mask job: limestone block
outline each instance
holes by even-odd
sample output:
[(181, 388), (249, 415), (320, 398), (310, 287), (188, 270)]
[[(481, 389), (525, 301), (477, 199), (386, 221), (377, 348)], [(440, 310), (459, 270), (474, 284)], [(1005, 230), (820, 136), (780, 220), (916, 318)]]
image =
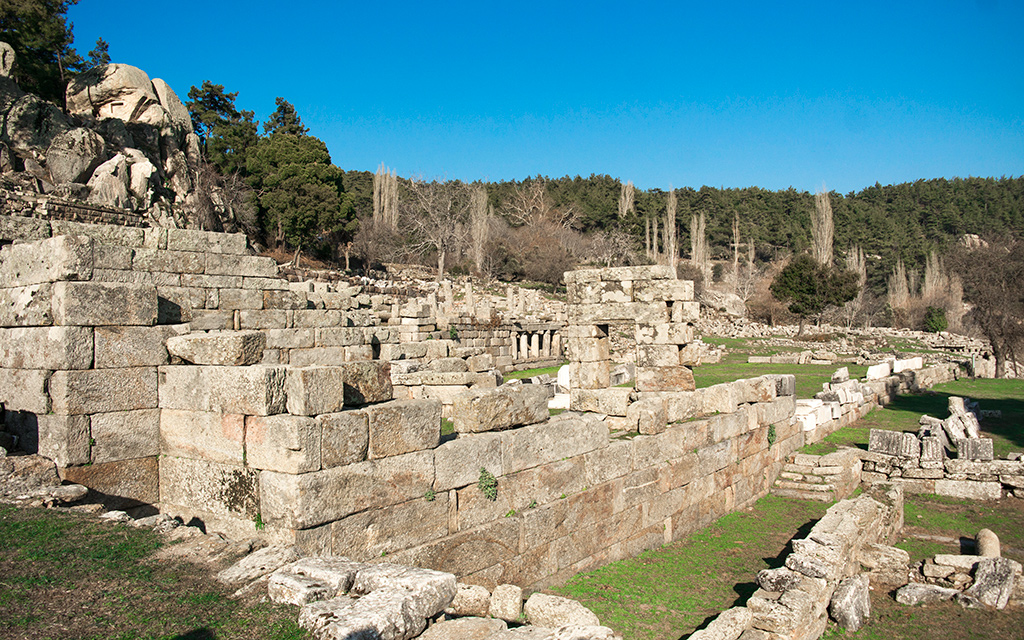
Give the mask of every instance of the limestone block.
[[(164, 455), (159, 458), (159, 501), (162, 505), (175, 505), (192, 509), (201, 504), (202, 511), (221, 516), (232, 516), (246, 520), (253, 520), (261, 513), (260, 494), (260, 471), (239, 465), (225, 464), (210, 461)], [(262, 511), (262, 518), (266, 522), (266, 512)]]
[(178, 273), (203, 274), (205, 267), (205, 257), (202, 253), (179, 251), (173, 251), (145, 248), (137, 248), (133, 250), (132, 269), (136, 271), (149, 271)]
[(335, 366), (311, 366), (307, 367), (289, 367), (285, 388), (287, 395), (287, 411), (294, 415), (305, 415), (310, 416), (341, 411), (345, 403), (345, 369)]
[(639, 400), (628, 407), (626, 416), (629, 423), (636, 426), (639, 434), (657, 434), (663, 432), (667, 427), (665, 404), (661, 398), (654, 397)]
[(45, 239), (51, 236), (49, 220), (16, 216), (0, 215), (0, 239), (11, 242), (24, 243)]
[(289, 363), (296, 367), (323, 366), (339, 366), (349, 361), (346, 356), (346, 350), (350, 347), (315, 347), (313, 348), (293, 349), (289, 351)]
[(91, 463), (101, 463), (160, 455), (160, 409), (140, 410), (94, 414), (89, 417), (92, 442), (91, 455)]
[(23, 326), (47, 326), (53, 324), (52, 309), (52, 283), (42, 283), (27, 286), (8, 288), (0, 288), (0, 326), (6, 327)]
[(641, 392), (652, 391), (691, 391), (696, 388), (692, 372), (689, 368), (682, 366), (667, 366), (665, 367), (637, 367), (636, 380), (636, 390)]
[(245, 289), (228, 288), (218, 289), (218, 308), (224, 310), (259, 310), (263, 308), (263, 296), (261, 291)]
[(670, 321), (673, 323), (694, 323), (698, 321), (700, 316), (700, 303), (696, 301), (673, 302), (670, 311)]
[(984, 461), (989, 461), (994, 459), (994, 455), (993, 440), (989, 438), (967, 438), (956, 441), (957, 451), (957, 458), (962, 459)]
[(983, 605), (1001, 610), (1005, 608), (1014, 589), (1015, 582), (1020, 579), (1022, 568), (1016, 561), (1005, 558), (986, 558), (978, 562), (974, 575), (974, 582), (971, 587), (964, 592), (964, 596), (975, 599)]
[(840, 582), (829, 603), (829, 614), (838, 624), (849, 632), (855, 632), (863, 626), (870, 615), (870, 607), (869, 581), (867, 575), (859, 575), (844, 579)]
[(490, 599), (489, 616), (509, 622), (518, 622), (523, 612), (523, 591), (519, 586), (508, 584), (502, 584), (495, 587)]
[(277, 265), (273, 258), (232, 254), (225, 254), (207, 253), (206, 258), (206, 266), (205, 273), (209, 275), (221, 275), (251, 277), (265, 277), (272, 278), (277, 276)]
[(58, 467), (85, 464), (90, 463), (90, 442), (89, 417), (78, 415), (62, 415), (50, 414), (37, 416), (38, 432), (38, 453), (53, 460)]
[(246, 457), (245, 446), (246, 433), (244, 416), (237, 414), (203, 411), (161, 409), (159, 415), (159, 452), (165, 455), (209, 460), (215, 462), (229, 464), (243, 464)]
[(360, 361), (345, 363), (342, 367), (344, 371), (344, 401), (346, 405), (360, 405), (369, 403), (382, 402), (393, 398), (393, 389), (390, 377), (390, 363), (385, 361)]
[(314, 346), (314, 330), (310, 328), (294, 328), (292, 329), (270, 329), (263, 332), (266, 337), (266, 349), (293, 349), (310, 348)]
[(267, 471), (260, 472), (260, 504), (264, 522), (283, 527), (305, 529), (336, 520), (367, 509), (384, 507), (422, 497), (433, 483), (433, 451), (423, 451), (296, 475)]
[(610, 386), (610, 361), (601, 361), (599, 362), (572, 362), (568, 365), (570, 374), (570, 389), (603, 389)]
[(966, 499), (985, 500), (999, 500), (1002, 496), (1002, 487), (999, 481), (988, 481), (984, 482), (964, 480), (944, 480), (935, 480), (935, 494)]
[(595, 614), (578, 602), (570, 599), (539, 593), (532, 594), (524, 605), (524, 611), (531, 624), (535, 626), (546, 627), (555, 629), (570, 625), (587, 626), (599, 626), (600, 622)]
[(84, 485), (97, 492), (103, 494), (107, 503), (120, 508), (142, 504), (157, 504), (160, 500), (158, 465), (156, 456), (81, 466), (72, 466), (60, 470), (62, 479), (68, 482)]
[(640, 345), (638, 344), (636, 348), (637, 356), (637, 366), (649, 368), (653, 367), (671, 367), (680, 365), (680, 348), (676, 345)]
[(625, 321), (649, 324), (662, 324), (670, 321), (668, 307), (665, 303), (647, 303), (630, 302), (626, 303), (588, 304), (574, 305), (569, 307), (569, 319), (571, 323), (585, 325), (589, 324), (594, 325)]
[(37, 415), (42, 415), (50, 412), (51, 404), (48, 392), (48, 385), (52, 372), (47, 370), (9, 369), (0, 369), (0, 401), (7, 411), (21, 411), (30, 412)]
[(451, 604), (445, 610), (446, 614), (459, 617), (470, 616), (481, 618), (487, 617), (490, 610), (490, 594), (487, 589), (481, 586), (457, 583), (456, 588), (456, 594)]
[(673, 280), (638, 281), (633, 283), (633, 300), (637, 302), (681, 302), (694, 300), (694, 286), (692, 281), (686, 280)]
[(749, 403), (761, 403), (772, 402), (776, 397), (776, 385), (774, 380), (764, 376), (760, 377), (736, 381), (731, 384), (733, 390), (735, 399), (738, 404)]
[(921, 357), (908, 358), (910, 359), (897, 360), (892, 363), (892, 372), (897, 373), (921, 369), (924, 367), (923, 358)]
[[(268, 594), (273, 602), (284, 602), (300, 605), (315, 601), (333, 598), (349, 591), (356, 574), (363, 564), (358, 562), (353, 562), (343, 557), (306, 557), (282, 567), (273, 573), (268, 582)], [(313, 586), (321, 590), (322, 597), (299, 596), (299, 591), (307, 591), (306, 587)], [(291, 582), (298, 579), (301, 582)]]
[(891, 362), (884, 362), (876, 365), (869, 366), (867, 371), (866, 378), (868, 380), (879, 380), (888, 377), (891, 373)]
[(329, 326), (316, 329), (315, 334), (317, 347), (332, 347), (360, 345), (364, 343), (364, 330), (360, 327)]
[(284, 412), (286, 403), (285, 385), (287, 368), (282, 366), (266, 365), (257, 365), (245, 367), (233, 367), (177, 365), (159, 367), (160, 379), (159, 395), (161, 408), (202, 411), (215, 411), (248, 415), (270, 415)]
[(656, 325), (642, 324), (636, 324), (635, 337), (638, 344), (661, 344), (684, 345), (694, 341), (694, 331), (692, 325), (681, 323), (665, 323)]
[(648, 265), (644, 266), (619, 267), (584, 269), (566, 272), (564, 277), (567, 284), (575, 284), (596, 281), (627, 281), (675, 279), (676, 275), (671, 267), (667, 265)]
[(208, 333), (196, 333), (168, 338), (167, 347), (170, 354), (187, 362), (198, 365), (237, 366), (252, 365), (261, 361), (266, 343), (266, 335), (258, 331), (212, 331)]
[(0, 367), (14, 369), (86, 369), (92, 366), (93, 356), (92, 349), (93, 329), (85, 327), (32, 327), (0, 329)]
[(869, 451), (891, 455), (918, 459), (921, 455), (921, 446), (916, 434), (904, 432), (875, 429), (871, 429), (869, 433)]
[(87, 236), (69, 235), (60, 235), (33, 242), (6, 245), (0, 251), (0, 287), (19, 287), (44, 283), (72, 280), (87, 280), (91, 277), (93, 268), (93, 240)]
[(935, 585), (919, 583), (910, 583), (898, 589), (895, 596), (898, 603), (907, 605), (930, 604), (950, 600), (960, 593), (958, 590), (941, 587)]
[(628, 416), (628, 409), (633, 389), (626, 387), (612, 387), (600, 389), (570, 389), (570, 405), (573, 410), (591, 412), (617, 416)]
[(52, 303), (54, 324), (94, 326), (109, 325), (154, 325), (157, 319), (158, 304), (155, 286), (149, 285), (124, 283), (78, 282), (59, 282), (53, 285), (53, 296)]
[(624, 303), (632, 301), (632, 282), (628, 281), (604, 281), (582, 282), (573, 286), (569, 292), (569, 304), (591, 304)]
[(299, 559), (298, 554), (293, 547), (275, 545), (262, 548), (242, 558), (237, 562), (216, 574), (217, 581), (223, 584), (241, 586), (274, 572), (282, 567)]
[(53, 413), (75, 415), (157, 408), (157, 370), (151, 367), (120, 368), (70, 371), (56, 371), (49, 379), (49, 390)]
[(325, 469), (360, 462), (367, 459), (369, 437), (368, 432), (368, 419), (366, 413), (360, 410), (350, 410), (344, 412), (323, 414), (316, 417), (321, 429), (321, 466)]
[(747, 607), (734, 607), (721, 613), (704, 628), (689, 636), (690, 640), (734, 640), (740, 637), (751, 625), (753, 618), (753, 613)]
[(245, 253), (247, 244), (245, 233), (222, 233), (185, 229), (167, 229), (167, 249), (174, 251), (185, 251), (205, 253), (219, 253), (241, 255)]
[(507, 431), (501, 432), (502, 468), (505, 475), (565, 458), (580, 455), (608, 445), (608, 430), (602, 421), (575, 415), (564, 414), (552, 418), (544, 423)]
[(388, 457), (437, 447), (440, 441), (440, 431), (442, 402), (435, 400), (421, 399), (419, 400), (394, 400), (368, 406), (365, 411), (368, 417), (369, 435), (369, 450), (368, 457), (372, 459)]
[(127, 327), (115, 326), (97, 327), (94, 332), (95, 368), (111, 368), (167, 365), (169, 358), (165, 344), (168, 339), (188, 331), (185, 325), (162, 325), (152, 327), (131, 326)]
[(246, 464), (255, 468), (293, 474), (305, 473), (319, 470), (321, 466), (321, 443), (322, 423), (310, 417), (283, 414), (270, 416), (246, 416), (245, 421), (245, 440)]
[(394, 505), (353, 514), (330, 524), (332, 548), (353, 558), (370, 561), (402, 550), (445, 537), (448, 533), (448, 519), (449, 509), (448, 494), (434, 495), (430, 500), (423, 497)]
[(309, 306), (306, 295), (298, 292), (278, 290), (263, 290), (263, 309), (287, 309), (291, 310), (300, 309), (305, 309)]
[(501, 449), (501, 436), (496, 433), (480, 433), (478, 434), (461, 434), (456, 438), (439, 445), (434, 451), (435, 469), (434, 490), (440, 492), (475, 484), (478, 480), (480, 467), (486, 468), (497, 477), (503, 476)]
[(493, 389), (475, 390), (455, 398), (453, 405), (453, 419), (455, 431), (459, 433), (470, 433), (505, 429), (518, 425), (536, 424), (548, 418), (547, 400), (548, 396), (546, 389), (537, 385), (518, 385)]

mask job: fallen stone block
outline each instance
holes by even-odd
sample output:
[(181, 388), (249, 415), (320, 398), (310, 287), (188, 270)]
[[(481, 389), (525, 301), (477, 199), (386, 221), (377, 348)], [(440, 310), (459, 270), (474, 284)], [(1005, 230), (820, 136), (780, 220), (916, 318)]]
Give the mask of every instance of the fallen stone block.
[(479, 618), (486, 618), (490, 609), (490, 594), (486, 588), (478, 585), (456, 583), (456, 593), (451, 603), (445, 610), (446, 615), (459, 617), (468, 616)]
[[(488, 619), (484, 616), (466, 617), (453, 620), (448, 620), (433, 624), (420, 636), (420, 640), (442, 640), (497, 639), (502, 632), (507, 633), (507, 624), (501, 619)], [(522, 640), (527, 640), (525, 636), (516, 635), (512, 637), (522, 637)]]
[(1011, 595), (1014, 591), (1015, 581), (1020, 579), (1022, 567), (1018, 562), (1005, 558), (985, 558), (978, 562), (975, 572), (973, 585), (964, 592), (965, 596), (975, 599), (983, 605), (1001, 610), (1005, 608)]
[(266, 343), (266, 335), (259, 331), (212, 331), (207, 333), (197, 333), (167, 338), (167, 349), (170, 354), (192, 364), (199, 365), (240, 366), (257, 364), (261, 361)]
[(989, 529), (983, 527), (976, 536), (975, 546), (978, 556), (997, 558), (1001, 557), (1001, 548), (1000, 541), (997, 535)]
[(459, 433), (473, 433), (506, 429), (514, 426), (535, 424), (546, 420), (549, 415), (547, 404), (548, 394), (546, 389), (538, 385), (521, 385), (513, 387), (505, 386), (493, 389), (471, 391), (454, 399), (452, 414), (455, 431)]
[(983, 461), (990, 461), (994, 459), (994, 453), (993, 440), (989, 438), (978, 438), (972, 437), (956, 441), (958, 459), (963, 459)]
[(558, 628), (566, 626), (600, 626), (599, 618), (594, 613), (578, 602), (570, 599), (539, 593), (535, 593), (525, 602), (524, 611), (531, 624), (543, 627)]
[(357, 562), (353, 562), (344, 557), (337, 556), (301, 558), (274, 571), (268, 582), (268, 594), (272, 601), (299, 605), (303, 605), (316, 601), (330, 599), (348, 592), (352, 585), (357, 571), (367, 565)]
[(919, 458), (921, 454), (920, 442), (915, 434), (889, 430), (871, 429), (869, 433), (869, 442), (868, 451), (903, 457), (914, 458)]
[(901, 604), (909, 605), (930, 604), (950, 600), (961, 592), (955, 589), (940, 587), (936, 585), (917, 583), (910, 583), (900, 588), (896, 593), (896, 600)]
[(519, 622), (523, 612), (523, 592), (521, 588), (515, 585), (503, 584), (495, 587), (490, 599), (489, 616), (509, 622)]
[(220, 582), (227, 585), (238, 585), (252, 581), (270, 573), (289, 563), (293, 562), (298, 559), (298, 555), (294, 547), (270, 546), (256, 551), (246, 556), (230, 567), (221, 571), (216, 575), (216, 579)]
[(870, 605), (869, 582), (868, 577), (863, 575), (846, 578), (840, 582), (829, 603), (829, 614), (838, 624), (849, 632), (855, 632), (861, 628), (870, 616)]
[(689, 636), (689, 640), (737, 640), (750, 626), (753, 620), (753, 614), (747, 607), (734, 607), (721, 613), (704, 628)]

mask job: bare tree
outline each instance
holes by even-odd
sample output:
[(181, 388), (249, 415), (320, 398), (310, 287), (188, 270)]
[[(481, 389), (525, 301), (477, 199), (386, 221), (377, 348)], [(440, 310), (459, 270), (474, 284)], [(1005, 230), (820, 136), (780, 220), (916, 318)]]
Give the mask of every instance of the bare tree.
[(625, 182), (627, 183), (621, 185), (618, 209), (618, 217), (621, 219), (625, 217), (630, 211), (634, 209), (635, 191), (634, 184), (630, 181)]
[(431, 181), (413, 180), (410, 185), (411, 202), (404, 203), (405, 216), (416, 238), (412, 247), (421, 252), (430, 249), (436, 253), (438, 274), (438, 280), (443, 279), (447, 256), (461, 250), (466, 240), (470, 200), (469, 188), (464, 183), (457, 181)]
[(825, 266), (831, 266), (833, 258), (833, 240), (834, 230), (832, 210), (829, 193), (822, 189), (815, 194), (815, 210), (812, 215), (812, 255), (817, 262)]
[(490, 229), (489, 218), (493, 215), (489, 211), (486, 190), (482, 183), (477, 183), (471, 189), (469, 206), (471, 249), (474, 265), (478, 274), (482, 274), (484, 270), (484, 258)]
[(677, 223), (676, 219), (677, 209), (677, 199), (674, 188), (670, 185), (668, 194), (667, 205), (664, 224), (665, 226), (665, 240), (666, 262), (674, 271), (678, 262), (677, 231)]
[(893, 312), (895, 324), (900, 325), (906, 322), (911, 300), (911, 292), (904, 263), (900, 258), (888, 280), (887, 296), (889, 305)]
[(846, 266), (847, 270), (857, 274), (858, 293), (854, 299), (844, 304), (842, 314), (848, 328), (852, 326), (863, 310), (866, 291), (867, 276), (866, 261), (863, 251), (857, 246), (852, 246), (846, 257)]
[(709, 249), (707, 244), (706, 227), (706, 220), (704, 210), (698, 214), (693, 214), (691, 220), (691, 261), (694, 267), (700, 270), (703, 276), (706, 285), (710, 286), (712, 282), (712, 274)]
[(732, 277), (732, 283), (734, 292), (738, 289), (740, 276), (739, 269), (739, 251), (740, 241), (739, 218), (738, 212), (734, 212), (734, 217), (732, 230), (733, 232), (733, 254)]
[(373, 178), (373, 220), (391, 225), (396, 228), (398, 222), (399, 208), (399, 202), (397, 176), (394, 171), (387, 169), (382, 162)]

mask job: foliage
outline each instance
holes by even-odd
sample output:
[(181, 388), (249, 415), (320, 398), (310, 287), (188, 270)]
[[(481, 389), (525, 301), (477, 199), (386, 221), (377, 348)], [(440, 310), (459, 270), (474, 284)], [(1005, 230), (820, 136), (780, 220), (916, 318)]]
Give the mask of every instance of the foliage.
[(776, 430), (774, 424), (769, 425), (767, 436), (767, 442), (769, 447), (773, 446), (777, 438)]
[(109, 54), (109, 45), (102, 37), (98, 38), (94, 47), (87, 55), (88, 61), (84, 68), (93, 68), (109, 64), (111, 60)]
[(928, 306), (925, 312), (924, 321), (924, 330), (933, 333), (945, 331), (948, 327), (945, 310), (938, 307)]
[(0, 4), (0, 40), (9, 43), (15, 51), (15, 61), (11, 73), (12, 77), (22, 89), (62, 106), (66, 84), (72, 75), (83, 68), (83, 61), (73, 47), (72, 25), (67, 22), (66, 14), (70, 6), (76, 4), (78, 0), (6, 0)]
[(215, 85), (206, 79), (200, 88), (190, 87), (186, 104), (193, 122), (195, 133), (199, 136), (208, 160), (224, 175), (245, 173), (248, 154), (256, 146), (258, 139), (257, 128), (253, 111), (239, 111), (235, 105), (238, 92), (225, 92), (223, 85)]
[(282, 97), (277, 97), (275, 103), (277, 108), (263, 125), (264, 134), (274, 134), (276, 133), (300, 136), (306, 135), (309, 131), (308, 128), (303, 125), (294, 106)]
[(477, 486), (487, 500), (492, 501), (496, 501), (497, 497), (498, 485), (497, 478), (485, 468), (481, 466)]
[(836, 269), (819, 263), (807, 254), (801, 254), (792, 260), (774, 279), (770, 288), (771, 293), (777, 300), (788, 303), (788, 310), (801, 318), (801, 329), (806, 318), (817, 316), (830, 307), (837, 307), (854, 298), (857, 293), (857, 274)]

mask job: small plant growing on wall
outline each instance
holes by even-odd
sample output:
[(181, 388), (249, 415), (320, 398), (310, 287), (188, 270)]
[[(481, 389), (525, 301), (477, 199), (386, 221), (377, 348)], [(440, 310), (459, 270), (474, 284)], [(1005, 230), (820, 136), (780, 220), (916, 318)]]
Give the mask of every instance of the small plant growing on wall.
[(486, 470), (486, 468), (481, 467), (478, 482), (478, 487), (487, 500), (495, 501), (497, 497), (497, 491), (498, 485), (497, 480), (493, 474)]
[(767, 437), (767, 441), (770, 448), (775, 442), (777, 438), (775, 427), (774, 425), (770, 425), (768, 429)]
[(453, 325), (449, 327), (449, 335), (450, 339), (454, 341), (458, 341), (459, 335), (457, 328)]

